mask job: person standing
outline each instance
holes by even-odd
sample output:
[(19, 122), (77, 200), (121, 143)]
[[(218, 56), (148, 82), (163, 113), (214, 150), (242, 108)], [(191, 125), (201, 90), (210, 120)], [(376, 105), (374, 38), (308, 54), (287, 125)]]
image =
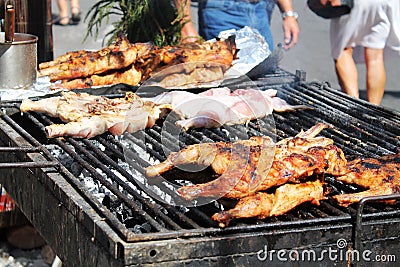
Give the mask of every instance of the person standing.
[[(351, 96), (359, 98), (358, 74), (356, 62), (364, 62), (366, 67), (366, 77), (367, 101), (379, 106), (383, 98), (386, 81), (386, 74), (384, 62), (384, 54), (389, 53), (400, 56), (400, 7), (399, 0), (354, 0), (354, 6), (349, 14), (331, 20), (330, 32), (331, 40), (331, 52), (334, 60), (336, 73), (341, 90)], [(360, 55), (360, 48), (363, 50)]]
[[(267, 42), (271, 51), (274, 47), (273, 38), (271, 33), (270, 24), (271, 2), (276, 2), (272, 0), (198, 0), (199, 4), (198, 10), (199, 32), (194, 26), (191, 20), (190, 9), (190, 0), (175, 0), (177, 7), (185, 7), (184, 12), (188, 20), (184, 25), (182, 31), (182, 40), (191, 41), (195, 40), (196, 36), (200, 36), (207, 40), (214, 38), (222, 31), (232, 29), (240, 29), (247, 26), (257, 29)], [(292, 47), (297, 43), (300, 30), (298, 24), (297, 19), (298, 15), (293, 10), (292, 0), (278, 0), (277, 3), (282, 13), (284, 37), (284, 48), (288, 49)]]
[(81, 19), (81, 14), (80, 9), (79, 0), (70, 0), (71, 19), (69, 16), (67, 0), (57, 0), (57, 4), (59, 9), (59, 15), (57, 21), (54, 23), (58, 25), (64, 26), (72, 24), (79, 24), (79, 23)]

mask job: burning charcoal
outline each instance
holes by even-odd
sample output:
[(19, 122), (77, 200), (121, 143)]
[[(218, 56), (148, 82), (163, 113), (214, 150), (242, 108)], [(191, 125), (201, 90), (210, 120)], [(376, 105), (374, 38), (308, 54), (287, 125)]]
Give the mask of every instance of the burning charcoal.
[(179, 206), (179, 208), (178, 208), (180, 212), (185, 213), (189, 211), (189, 209), (187, 207), (183, 206)]
[(83, 168), (80, 164), (76, 162), (72, 162), (70, 170), (73, 175), (78, 177), (82, 171), (83, 169)]
[(108, 208), (110, 208), (111, 204), (111, 200), (109, 195), (105, 195), (102, 201), (102, 204)]
[(106, 194), (103, 199), (102, 204), (104, 205), (111, 210), (116, 210), (118, 206), (122, 205), (121, 204), (121, 201), (115, 196), (111, 194)]
[(141, 234), (142, 233), (141, 229), (143, 228), (139, 225), (135, 225), (134, 227), (129, 229), (130, 230), (137, 234)]
[(137, 234), (146, 233), (150, 232), (151, 230), (151, 225), (147, 222), (146, 222), (142, 224), (141, 225), (137, 224), (132, 228), (129, 228), (129, 230), (130, 230)]
[(146, 222), (142, 224), (141, 227), (143, 229), (147, 232), (150, 232), (151, 230), (151, 225), (147, 222)]

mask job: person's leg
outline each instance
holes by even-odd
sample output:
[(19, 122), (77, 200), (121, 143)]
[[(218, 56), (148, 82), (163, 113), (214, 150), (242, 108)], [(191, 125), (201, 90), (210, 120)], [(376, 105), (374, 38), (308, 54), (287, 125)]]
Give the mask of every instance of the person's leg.
[(274, 49), (274, 45), (272, 33), (270, 27), (268, 11), (267, 4), (268, 1), (260, 1), (259, 3), (255, 4), (250, 4), (248, 8), (248, 25), (258, 30), (260, 33), (265, 39), (268, 44), (269, 48), (271, 51)]
[(235, 0), (199, 0), (198, 14), (199, 32), (200, 36), (207, 40), (217, 37), (221, 31), (224, 31), (230, 29), (239, 29), (240, 27), (235, 25), (236, 22), (241, 21), (241, 17), (237, 18), (235, 13), (233, 13), (234, 9), (232, 8), (235, 4)]
[(198, 15), (199, 25), (199, 34), (206, 40), (216, 37), (222, 31), (233, 29), (239, 30), (246, 26), (249, 26), (258, 30), (263, 37), (265, 38), (271, 50), (273, 50), (273, 41), (268, 18), (266, 2), (261, 0), (259, 3), (251, 3), (243, 1), (233, 0), (200, 0), (199, 3)]
[(376, 105), (380, 105), (382, 98), (383, 98), (386, 80), (386, 75), (383, 56), (383, 49), (379, 49), (365, 48), (366, 72), (367, 99), (370, 102)]
[(67, 1), (65, 0), (58, 0), (57, 3), (59, 10), (59, 19), (58, 23), (62, 25), (67, 25), (69, 22), (68, 5)]
[(358, 80), (358, 74), (357, 70), (356, 65), (352, 56), (353, 50), (352, 48), (345, 48), (342, 52), (338, 59), (335, 60), (335, 66), (336, 72), (338, 79), (339, 84), (341, 87), (342, 91), (353, 97), (359, 97)]
[(267, 0), (266, 2), (267, 6), (266, 11), (267, 9), (268, 19), (269, 24), (271, 24), (271, 20), (274, 9), (276, 4), (276, 0)]
[(71, 13), (72, 21), (76, 23), (79, 23), (81, 19), (81, 14), (80, 9), (79, 0), (70, 0)]

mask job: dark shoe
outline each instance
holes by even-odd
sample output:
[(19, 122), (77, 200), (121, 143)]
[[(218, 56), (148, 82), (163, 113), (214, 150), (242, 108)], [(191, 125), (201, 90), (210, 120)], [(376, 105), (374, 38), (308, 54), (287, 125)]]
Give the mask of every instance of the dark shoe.
[(77, 7), (73, 7), (71, 8), (72, 18), (72, 22), (76, 24), (78, 24), (81, 20), (81, 13), (79, 8)]
[(70, 25), (70, 21), (69, 17), (60, 17), (58, 18), (54, 20), (53, 19), (53, 24), (61, 26), (66, 26)]

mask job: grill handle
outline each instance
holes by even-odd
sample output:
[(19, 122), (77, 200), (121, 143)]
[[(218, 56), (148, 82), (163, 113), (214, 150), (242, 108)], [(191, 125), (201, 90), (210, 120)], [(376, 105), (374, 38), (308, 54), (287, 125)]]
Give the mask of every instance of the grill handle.
[[(59, 166), (60, 163), (57, 161), (39, 161), (35, 162), (14, 162), (0, 163), (0, 169), (11, 168), (39, 168), (54, 167)], [(26, 152), (24, 153), (40, 152), (40, 149), (37, 147), (0, 147), (0, 153), (3, 152)]]
[(361, 242), (362, 222), (363, 210), (366, 203), (369, 202), (375, 201), (390, 200), (400, 199), (400, 194), (390, 194), (392, 195), (388, 195), (376, 196), (366, 197), (360, 200), (357, 207), (356, 218), (354, 230), (353, 235), (353, 239), (354, 249), (358, 251), (361, 247)]

